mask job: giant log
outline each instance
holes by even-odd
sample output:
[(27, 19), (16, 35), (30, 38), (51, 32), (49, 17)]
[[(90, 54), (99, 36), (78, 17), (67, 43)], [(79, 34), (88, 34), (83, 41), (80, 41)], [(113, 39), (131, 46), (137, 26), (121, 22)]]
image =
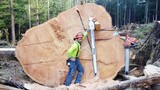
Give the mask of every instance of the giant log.
[[(84, 29), (88, 29), (88, 25), (89, 17), (91, 14), (100, 23), (101, 27), (104, 30), (99, 31), (95, 31), (96, 47), (99, 76), (100, 79), (113, 79), (116, 75), (119, 70), (124, 66), (124, 48), (123, 43), (120, 39), (118, 35), (117, 36), (113, 36), (114, 30), (110, 27), (112, 27), (112, 22), (111, 17), (107, 11), (101, 6), (91, 3), (90, 3), (82, 5), (78, 5), (72, 8), (67, 11), (63, 12), (56, 17), (38, 26), (32, 28), (26, 31), (25, 35), (23, 37), (19, 42), (16, 48), (16, 56), (20, 62), (23, 68), (27, 75), (37, 82), (44, 85), (51, 86), (56, 86), (62, 84), (65, 80), (68, 68), (66, 65), (67, 53), (68, 48), (72, 45), (73, 41), (73, 37), (75, 36), (77, 32), (84, 32)], [(82, 81), (82, 83), (93, 78), (94, 76), (94, 72), (92, 62), (92, 56), (90, 47), (88, 42), (86, 38), (82, 44), (80, 57), (80, 61), (81, 61), (84, 67), (85, 71)], [(77, 12), (78, 9), (82, 19), (82, 21), (81, 20), (79, 15)], [(83, 29), (83, 27), (82, 23), (83, 21), (84, 27)]]

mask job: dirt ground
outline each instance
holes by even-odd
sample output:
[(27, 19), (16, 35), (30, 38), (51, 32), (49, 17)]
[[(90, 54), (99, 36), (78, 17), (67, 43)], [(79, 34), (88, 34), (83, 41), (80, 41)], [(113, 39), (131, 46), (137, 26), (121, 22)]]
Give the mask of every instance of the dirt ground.
[[(12, 81), (12, 82), (24, 84), (25, 87), (27, 87), (27, 89), (32, 90), (38, 90), (36, 89), (43, 90), (81, 90), (81, 89), (85, 90), (89, 90), (99, 88), (102, 86), (108, 84), (104, 82), (108, 82), (106, 81), (98, 80), (98, 78), (94, 78), (94, 79), (82, 84), (77, 86), (78, 85), (72, 84), (72, 85), (68, 87), (63, 85), (61, 85), (57, 87), (47, 87), (39, 84), (33, 81), (27, 76), (23, 70), (23, 69), (19, 62), (14, 55), (10, 55), (8, 56), (4, 53), (0, 52), (0, 80), (2, 79)], [(113, 82), (109, 82), (110, 84), (113, 83), (118, 82), (116, 81), (110, 80)], [(19, 86), (15, 87), (18, 88), (19, 88)], [(16, 85), (15, 83), (15, 85), (14, 88)], [(9, 84), (8, 86), (10, 86)], [(27, 83), (29, 84), (26, 84)]]
[[(37, 83), (33, 81), (27, 76), (23, 70), (23, 69), (19, 62), (16, 58), (13, 52), (9, 52), (9, 54), (7, 51), (7, 55), (5, 52), (0, 52), (0, 82), (2, 79), (7, 80), (14, 82), (15, 82), (15, 84), (13, 83), (11, 83), (15, 85), (14, 86), (14, 87), (19, 88), (18, 84), (16, 87), (16, 84), (16, 83), (21, 84), (24, 84), (25, 82), (25, 86), (29, 88), (28, 89), (34, 90), (38, 89), (43, 90), (43, 89), (52, 90), (56, 89), (61, 90), (73, 90), (77, 89), (78, 90), (82, 89), (89, 90), (97, 88), (97, 89), (105, 85), (110, 85), (108, 84), (119, 82), (117, 81), (109, 80), (110, 81), (113, 81), (111, 82), (107, 82), (109, 81), (108, 80), (104, 80), (102, 81), (103, 80), (98, 80), (98, 78), (94, 78), (94, 79), (84, 83), (81, 84), (83, 85), (78, 86), (74, 85), (74, 84), (68, 87), (64, 86), (65, 85), (61, 85), (59, 86), (54, 88), (52, 87), (48, 87), (40, 85)], [(12, 84), (11, 86), (13, 86)], [(26, 84), (27, 83), (29, 84)]]
[[(14, 58), (14, 54), (13, 52), (9, 52), (9, 55), (7, 52), (7, 54), (4, 52), (0, 52), (0, 81), (3, 80), (11, 81), (16, 83), (20, 83), (33, 82), (25, 73), (23, 70), (23, 69), (19, 62), (16, 58), (15, 56)], [(10, 82), (6, 82), (4, 83), (8, 83)], [(16, 87), (16, 84), (15, 85)]]
[[(24, 85), (22, 86), (26, 88), (26, 86), (28, 90), (59, 90), (90, 90), (101, 90), (102, 87), (109, 86), (121, 82), (119, 81), (123, 81), (122, 78), (117, 76), (115, 79), (116, 80), (99, 80), (98, 78), (94, 78), (94, 79), (77, 86), (78, 85), (73, 84), (70, 86), (61, 85), (57, 87), (47, 87), (39, 84), (35, 82), (28, 77), (23, 70), (23, 69), (19, 62), (16, 58), (13, 52), (9, 53), (0, 52), (0, 83), (1, 81), (2, 80), (6, 80), (10, 81), (15, 82), (10, 85), (8, 85), (5, 87), (11, 86), (21, 89), (19, 88), (23, 89), (16, 83)], [(141, 76), (143, 71), (142, 72), (142, 68), (135, 67), (134, 64), (132, 68), (131, 66), (131, 70), (130, 75), (137, 76)], [(123, 73), (123, 70), (119, 72), (122, 73)], [(0, 90), (2, 85), (0, 84)], [(145, 90), (143, 89), (138, 89), (141, 90)], [(9, 90), (11, 89), (6, 89)]]

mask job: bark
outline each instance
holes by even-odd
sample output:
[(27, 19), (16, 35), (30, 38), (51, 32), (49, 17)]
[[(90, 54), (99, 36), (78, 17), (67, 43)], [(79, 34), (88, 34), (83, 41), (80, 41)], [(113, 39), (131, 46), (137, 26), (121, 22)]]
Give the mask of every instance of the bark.
[(160, 31), (159, 33), (160, 28), (160, 24), (159, 22), (155, 22), (154, 26), (151, 32), (144, 42), (139, 49), (136, 54), (136, 61), (138, 61), (137, 64), (145, 66), (147, 64), (152, 64), (160, 67), (160, 61), (159, 63), (160, 59)]
[(155, 19), (157, 22), (158, 10), (158, 0), (156, 0), (156, 10)]
[(28, 10), (29, 22), (29, 28), (31, 28), (31, 7), (30, 0), (28, 2)]
[(6, 85), (0, 84), (0, 89), (3, 90), (20, 90), (20, 89), (12, 87)]
[(150, 77), (144, 76), (140, 77), (135, 79), (124, 81), (118, 83), (110, 86), (106, 86), (101, 88), (101, 90), (123, 90), (129, 87), (138, 87), (149, 88), (151, 85), (160, 83), (160, 76), (158, 75), (154, 75), (156, 76), (148, 76)]
[(9, 43), (9, 36), (8, 29), (3, 30), (5, 31), (5, 35), (7, 43)]
[(102, 87), (102, 90), (104, 89), (104, 90), (108, 89), (106, 90), (123, 90), (127, 88), (151, 88), (152, 85), (152, 88), (156, 88), (159, 87), (160, 79), (160, 68), (156, 66), (152, 65), (147, 65), (143, 71), (144, 71), (144, 75), (146, 76), (136, 77), (128, 75), (125, 75), (121, 74), (122, 77), (128, 80), (124, 81), (122, 81), (118, 83), (108, 86)]
[(120, 8), (119, 10), (120, 4), (119, 0), (117, 2), (117, 26), (119, 29), (119, 12)]
[(12, 44), (15, 45), (15, 40), (16, 42), (15, 37), (15, 30), (14, 19), (14, 15), (13, 4), (13, 0), (10, 0), (10, 6), (11, 12), (10, 10), (11, 14), (11, 25), (12, 37)]
[[(0, 78), (0, 89), (2, 89), (1, 86), (2, 83), (4, 87), (2, 88), (7, 89), (8, 87), (8, 90), (10, 85), (11, 86), (10, 88), (11, 89), (11, 87), (14, 87), (15, 88), (12, 88), (14, 90), (15, 89), (16, 90), (16, 87), (18, 89), (22, 89), (27, 90), (23, 85), (23, 84), (15, 81), (3, 79), (4, 78)], [(6, 85), (8, 86), (5, 86)]]
[(148, 14), (149, 4), (149, 0), (146, 0), (145, 13), (145, 21), (146, 25), (148, 22)]
[(18, 30), (18, 40), (20, 40), (21, 36), (21, 26), (20, 21), (19, 19)]
[(47, 8), (48, 14), (48, 21), (50, 18), (50, 0), (48, 0), (47, 3), (47, 7), (48, 9)]
[(36, 17), (37, 21), (36, 22), (38, 26), (39, 24), (39, 4), (38, 6), (39, 0), (36, 0), (36, 8), (37, 6), (36, 10), (37, 14)]

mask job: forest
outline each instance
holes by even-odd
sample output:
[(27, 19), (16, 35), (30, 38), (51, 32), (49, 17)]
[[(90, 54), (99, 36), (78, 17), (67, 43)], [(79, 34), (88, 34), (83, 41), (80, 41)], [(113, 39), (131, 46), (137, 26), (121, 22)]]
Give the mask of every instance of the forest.
[[(159, 90), (160, 86), (160, 16), (160, 0), (0, 0), (0, 89), (19, 90), (19, 89), (30, 90), (35, 90), (39, 89), (44, 90), (93, 90), (153, 90)], [(84, 68), (82, 82), (78, 84), (78, 85), (72, 82), (70, 86), (65, 86), (64, 82), (66, 81), (67, 74), (70, 70), (70, 65), (66, 61), (71, 59), (78, 60), (78, 57)], [(68, 56), (69, 47), (76, 41), (80, 44), (76, 56), (72, 58)], [(77, 40), (85, 35), (74, 35), (78, 32), (85, 32), (87, 39), (85, 39), (83, 43)], [(73, 81), (77, 78), (72, 75)], [(80, 51), (81, 55), (77, 56)], [(79, 71), (76, 66), (76, 70)]]
[(16, 44), (22, 37), (21, 33), (22, 34), (23, 34), (30, 28), (38, 25), (45, 22), (50, 19), (55, 17), (60, 13), (69, 9), (74, 6), (78, 4), (87, 3), (95, 3), (103, 6), (110, 14), (112, 18), (113, 27), (114, 26), (116, 26), (120, 28), (121, 26), (126, 25), (132, 23), (140, 24), (144, 24), (159, 20), (160, 19), (159, 14), (160, 16), (160, 1), (158, 0), (1, 0), (0, 5), (0, 37), (1, 39), (6, 41), (9, 43)]

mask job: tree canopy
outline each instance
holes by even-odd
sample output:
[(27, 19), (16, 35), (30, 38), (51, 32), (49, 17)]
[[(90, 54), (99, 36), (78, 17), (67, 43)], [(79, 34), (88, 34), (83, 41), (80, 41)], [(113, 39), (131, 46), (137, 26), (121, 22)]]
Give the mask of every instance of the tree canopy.
[(105, 7), (107, 11), (111, 14), (113, 22), (113, 25), (115, 25), (119, 27), (123, 25), (126, 25), (128, 23), (135, 23), (142, 24), (151, 22), (156, 21), (160, 19), (160, 17), (157, 16), (160, 15), (160, 1), (158, 0), (96, 0), (96, 3)]
[[(120, 27), (129, 23), (136, 23), (140, 24), (152, 22), (160, 19), (160, 17), (158, 17), (160, 14), (160, 1), (158, 0), (13, 0), (13, 6), (14, 24), (16, 40), (18, 42), (21, 38), (21, 34), (25, 33), (27, 29), (28, 29), (35, 26), (45, 22), (46, 21), (57, 16), (59, 13), (64, 11), (78, 4), (87, 3), (96, 3), (103, 6), (110, 14), (112, 18), (113, 25)], [(11, 40), (11, 15), (10, 11), (11, 9), (10, 4), (10, 0), (1, 0), (0, 5), (0, 33), (2, 33), (2, 35), (0, 37), (2, 39), (6, 39), (7, 36), (5, 35), (9, 35), (9, 39)], [(10, 34), (5, 34), (8, 33)]]

